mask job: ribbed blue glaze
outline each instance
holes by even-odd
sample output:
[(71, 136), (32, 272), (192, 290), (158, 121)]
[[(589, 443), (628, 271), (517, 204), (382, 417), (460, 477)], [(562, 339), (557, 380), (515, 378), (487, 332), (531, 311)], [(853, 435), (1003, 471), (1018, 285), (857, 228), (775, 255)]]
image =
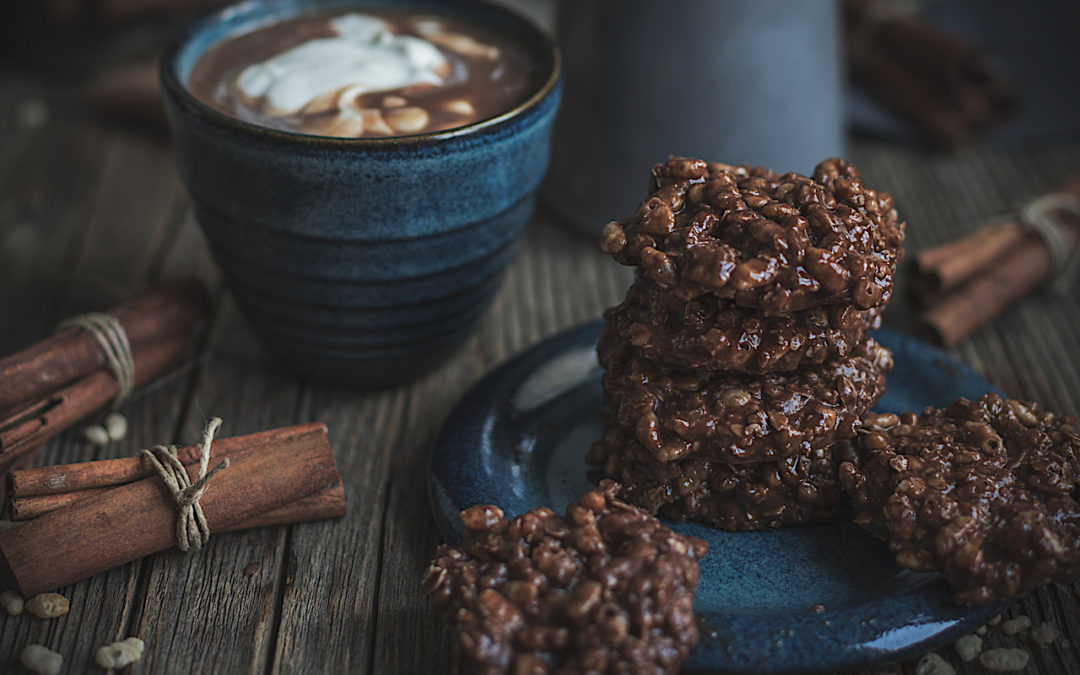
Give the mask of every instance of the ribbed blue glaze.
[[(534, 207), (537, 189), (547, 167), (552, 126), (561, 91), (558, 54), (552, 41), (524, 19), (498, 7), (469, 0), (283, 0), (267, 3), (250, 1), (228, 7), (196, 23), (165, 53), (160, 71), (167, 113), (172, 128), (179, 171), (196, 206), (196, 216), (243, 314), (272, 353), (303, 376), (355, 387), (398, 385), (433, 368), (467, 337), (492, 300)], [(490, 120), (443, 132), (386, 139), (342, 139), (295, 134), (256, 126), (229, 117), (196, 100), (182, 85), (203, 51), (228, 37), (306, 12), (365, 7), (411, 7), (440, 10), (507, 35), (529, 52), (540, 70), (541, 89), (521, 106)]]
[(402, 304), (389, 307), (354, 308), (334, 305), (323, 306), (295, 304), (276, 298), (263, 296), (258, 290), (249, 289), (234, 279), (232, 285), (234, 295), (245, 305), (252, 306), (268, 319), (286, 324), (310, 325), (326, 330), (334, 329), (368, 331), (372, 333), (369, 337), (378, 339), (383, 336), (382, 329), (406, 328), (426, 323), (436, 323), (449, 320), (467, 313), (483, 303), (498, 289), (502, 279), (502, 271), (492, 276), (450, 295), (415, 304)]

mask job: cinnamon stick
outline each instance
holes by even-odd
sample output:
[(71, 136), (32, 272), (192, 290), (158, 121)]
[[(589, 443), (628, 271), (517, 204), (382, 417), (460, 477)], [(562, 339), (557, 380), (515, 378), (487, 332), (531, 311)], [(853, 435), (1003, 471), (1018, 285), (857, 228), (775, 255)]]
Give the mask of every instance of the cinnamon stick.
[[(28, 467), (33, 461), (42, 448), (40, 446), (37, 448), (32, 448), (28, 451), (23, 453), (9, 461), (5, 461), (0, 457), (0, 472), (15, 470), (20, 470)], [(4, 483), (0, 483), (0, 501), (7, 498), (6, 488)]]
[[(103, 370), (98, 370), (38, 402), (28, 404), (0, 421), (0, 465), (8, 465), (15, 458), (40, 446), (47, 440), (86, 416), (106, 405), (117, 393), (117, 383), (112, 374)], [(194, 336), (189, 332), (144, 345), (133, 351), (136, 374), (135, 383), (138, 387), (153, 379), (182, 358), (191, 348)]]
[[(228, 532), (313, 521), (344, 516), (346, 505), (343, 485), (339, 484), (258, 516), (224, 528), (221, 532)], [(9, 504), (10, 520), (17, 522), (31, 520), (56, 510), (101, 494), (118, 486), (109, 486), (76, 491), (12, 498)]]
[(1001, 77), (981, 53), (961, 38), (942, 31), (915, 14), (898, 12), (884, 0), (844, 0), (843, 5), (849, 64), (853, 78), (887, 106), (924, 130), (943, 146), (956, 147), (968, 141), (977, 133), (1008, 118), (1016, 108), (1017, 94), (1011, 83)]
[[(12, 499), (77, 492), (94, 488), (113, 487), (156, 474), (149, 461), (140, 454), (126, 457), (68, 464), (29, 468), (8, 473), (6, 480), (7, 492)], [(272, 444), (287, 444), (297, 437), (312, 433), (326, 433), (326, 426), (321, 421), (239, 436), (215, 439), (212, 448), (213, 456), (226, 456), (237, 451)], [(199, 461), (199, 445), (189, 445), (178, 449), (176, 454), (184, 465)]]
[[(94, 337), (82, 329), (72, 328), (53, 335), (21, 351), (0, 360), (0, 412), (22, 402), (49, 394), (58, 388), (105, 366), (105, 359)], [(109, 311), (124, 327), (133, 351), (142, 346), (165, 341), (180, 333), (190, 333), (198, 321), (208, 315), (210, 306), (209, 297), (202, 283), (194, 279), (160, 285), (141, 293)]]
[(150, 60), (145, 62), (115, 67), (104, 72), (94, 86), (91, 96), (98, 114), (107, 119), (137, 125), (156, 132), (167, 133), (168, 127), (160, 91), (156, 61)]
[(321, 491), (283, 506), (230, 525), (226, 525), (220, 529), (219, 533), (232, 532), (258, 528), (294, 524), (343, 517), (346, 512), (346, 499), (343, 485), (339, 483)]
[[(175, 545), (176, 504), (159, 477), (154, 476), (125, 485), (52, 512), (0, 534), (0, 585), (16, 588), (25, 597), (52, 590)], [(341, 482), (325, 433), (308, 433), (287, 444), (241, 450), (230, 456), (231, 465), (217, 474), (209, 484), (200, 502), (211, 532), (221, 532), (233, 526), (279, 508)], [(196, 465), (187, 468), (193, 479), (198, 474)]]
[(109, 487), (99, 487), (85, 490), (66, 492), (61, 492), (23, 497), (18, 497), (8, 494), (8, 518), (14, 522), (31, 520), (45, 514), (102, 493), (110, 489)]
[(928, 304), (942, 293), (947, 292), (972, 276), (997, 258), (1013, 250), (1027, 238), (1032, 235), (1015, 223), (979, 229), (966, 236), (940, 246), (922, 251), (914, 256), (911, 266), (912, 275), (909, 282), (912, 291), (924, 304)]
[[(1052, 261), (1050, 252), (1040, 239), (1031, 235), (1011, 253), (996, 260), (975, 277), (920, 316), (917, 330), (924, 338), (942, 346), (951, 346), (994, 317), (1016, 300), (1049, 280), (1052, 275)], [(1080, 242), (1080, 235), (1075, 228), (1066, 228), (1070, 246), (1075, 248)]]

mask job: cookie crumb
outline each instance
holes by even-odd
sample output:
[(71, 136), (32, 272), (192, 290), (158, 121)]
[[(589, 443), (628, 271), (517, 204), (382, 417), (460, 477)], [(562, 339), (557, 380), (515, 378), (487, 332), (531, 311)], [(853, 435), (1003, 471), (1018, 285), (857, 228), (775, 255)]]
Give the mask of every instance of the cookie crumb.
[(126, 437), (128, 429), (128, 421), (121, 413), (113, 412), (108, 415), (103, 423), (106, 430), (109, 441), (118, 441), (122, 440)]
[(979, 660), (982, 665), (990, 670), (1002, 672), (1009, 672), (1022, 670), (1028, 663), (1030, 656), (1025, 650), (1021, 649), (997, 648), (982, 653)]
[(20, 661), (29, 671), (42, 675), (60, 675), (63, 659), (62, 655), (41, 645), (32, 644), (26, 646), (20, 654)]
[(6, 611), (8, 615), (15, 616), (21, 614), (24, 608), (24, 601), (22, 597), (13, 591), (7, 590), (0, 593), (0, 606)]
[(1028, 630), (1031, 626), (1031, 619), (1025, 615), (1020, 615), (1016, 617), (1005, 621), (1001, 625), (1001, 631), (1007, 635), (1014, 635)]
[(25, 601), (25, 608), (27, 612), (40, 619), (50, 619), (59, 617), (68, 613), (70, 608), (70, 604), (67, 598), (57, 593), (41, 593)]
[(86, 442), (96, 446), (104, 446), (108, 444), (110, 439), (107, 430), (101, 425), (93, 424), (87, 426), (83, 431), (83, 435)]
[(982, 639), (976, 635), (967, 635), (958, 639), (955, 644), (955, 648), (961, 659), (965, 662), (973, 661), (979, 654), (982, 650)]
[(916, 675), (955, 675), (955, 668), (937, 653), (931, 652), (922, 657), (919, 661), (916, 667)]
[(136, 637), (131, 637), (99, 648), (95, 656), (96, 663), (103, 669), (116, 669), (123, 668), (138, 660), (143, 656), (145, 649), (144, 641)]

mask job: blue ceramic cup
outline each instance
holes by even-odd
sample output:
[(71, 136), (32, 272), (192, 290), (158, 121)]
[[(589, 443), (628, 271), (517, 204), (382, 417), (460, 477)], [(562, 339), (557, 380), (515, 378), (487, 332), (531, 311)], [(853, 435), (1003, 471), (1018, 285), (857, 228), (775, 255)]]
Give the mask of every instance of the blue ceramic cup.
[[(398, 385), (425, 373), (449, 356), (470, 334), (492, 299), (534, 208), (536, 191), (548, 165), (550, 136), (561, 90), (559, 54), (551, 39), (525, 19), (493, 5), (457, 0), (403, 0), (396, 2), (325, 0), (287, 0), (271, 3), (248, 1), (222, 10), (196, 23), (164, 53), (161, 66), (161, 81), (180, 174), (195, 204), (196, 216), (240, 309), (271, 353), (296, 372), (312, 379), (362, 388)], [(523, 103), (504, 114), (463, 127), (414, 136), (351, 139), (289, 133), (255, 125), (225, 115), (194, 97), (183, 84), (203, 52), (221, 41), (270, 23), (313, 12), (380, 6), (442, 12), (509, 36), (530, 55), (540, 74), (540, 87)]]

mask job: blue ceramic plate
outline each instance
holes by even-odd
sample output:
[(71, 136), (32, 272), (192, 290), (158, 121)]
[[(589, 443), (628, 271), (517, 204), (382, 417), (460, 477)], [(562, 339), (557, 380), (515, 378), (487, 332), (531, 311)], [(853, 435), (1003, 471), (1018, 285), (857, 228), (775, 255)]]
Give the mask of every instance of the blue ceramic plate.
[[(675, 530), (703, 538), (709, 543), (695, 606), (702, 637), (686, 664), (687, 669), (729, 672), (804, 672), (868, 666), (909, 657), (951, 642), (1001, 612), (1005, 603), (979, 608), (959, 607), (936, 575), (914, 573), (898, 567), (886, 545), (851, 523), (833, 523), (766, 532), (730, 533), (695, 524), (669, 523)], [(459, 510), (476, 503), (495, 503), (512, 516), (543, 505), (560, 511), (593, 486), (598, 476), (587, 468), (583, 456), (601, 431), (598, 410), (601, 399), (600, 373), (593, 351), (602, 326), (597, 320), (552, 337), (498, 367), (467, 394), (448, 418), (437, 439), (430, 466), (430, 494), (441, 533), (450, 541), (460, 540)], [(995, 388), (968, 368), (922, 342), (898, 332), (881, 329), (874, 337), (893, 351), (895, 367), (878, 410), (900, 412), (944, 405), (959, 396), (974, 398)], [(824, 605), (824, 613), (811, 613), (814, 605)]]

